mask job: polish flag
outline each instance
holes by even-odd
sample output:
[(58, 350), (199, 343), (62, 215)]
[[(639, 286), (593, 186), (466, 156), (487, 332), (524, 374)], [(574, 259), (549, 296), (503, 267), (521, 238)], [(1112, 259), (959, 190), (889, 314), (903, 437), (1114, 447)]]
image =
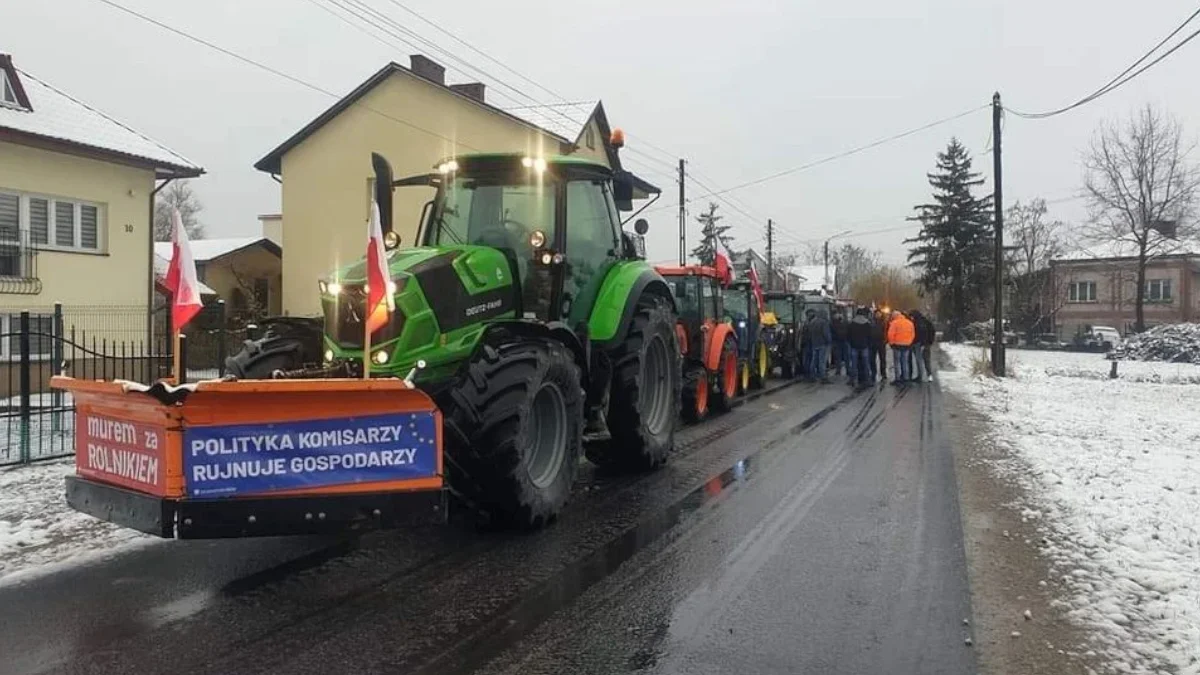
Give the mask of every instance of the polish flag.
[(172, 294), (172, 330), (178, 333), (202, 308), (198, 279), (189, 240), (178, 209), (172, 209), (172, 236), (173, 250), (165, 280), (165, 286)]
[(765, 303), (763, 292), (754, 264), (752, 260), (748, 272), (748, 276), (751, 283), (751, 287), (755, 296), (760, 314), (763, 312)]
[(373, 201), (369, 226), (369, 237), (367, 249), (367, 283), (368, 289), (366, 311), (366, 330), (369, 335), (385, 325), (395, 310), (395, 303), (391, 288), (391, 284), (380, 221), (379, 205)]
[(719, 277), (720, 277), (725, 285), (732, 283), (735, 277), (734, 270), (731, 262), (732, 254), (728, 249), (724, 242), (719, 239), (716, 247), (714, 264)]

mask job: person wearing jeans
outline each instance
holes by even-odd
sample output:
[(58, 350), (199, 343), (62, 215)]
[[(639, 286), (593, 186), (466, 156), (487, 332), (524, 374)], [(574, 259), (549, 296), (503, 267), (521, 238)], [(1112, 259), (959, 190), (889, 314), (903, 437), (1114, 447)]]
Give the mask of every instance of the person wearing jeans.
[(825, 318), (819, 315), (813, 310), (807, 310), (806, 315), (806, 322), (804, 328), (804, 337), (809, 345), (811, 362), (810, 360), (809, 377), (818, 379), (824, 383), (828, 382), (826, 371), (828, 359), (828, 349), (832, 340), (830, 324)]
[(935, 339), (936, 329), (932, 322), (920, 312), (913, 310), (912, 315), (915, 328), (915, 339), (913, 347), (915, 360), (917, 368), (917, 377), (918, 381), (932, 382), (931, 349)]
[(888, 326), (887, 340), (893, 351), (894, 371), (893, 384), (897, 385), (907, 382), (911, 376), (910, 365), (908, 359), (915, 337), (915, 327), (910, 319), (898, 311), (894, 311)]
[(847, 341), (849, 353), (848, 361), (850, 376), (849, 383), (856, 383), (859, 388), (868, 387), (872, 379), (872, 357), (871, 348), (873, 340), (873, 326), (869, 316), (869, 310), (864, 307), (858, 309), (847, 330)]

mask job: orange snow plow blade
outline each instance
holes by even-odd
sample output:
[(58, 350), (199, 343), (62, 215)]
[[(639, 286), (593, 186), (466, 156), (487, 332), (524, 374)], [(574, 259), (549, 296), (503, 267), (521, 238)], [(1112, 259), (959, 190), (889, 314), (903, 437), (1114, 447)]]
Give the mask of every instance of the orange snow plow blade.
[(107, 521), (163, 537), (194, 538), (237, 537), (330, 532), (442, 520), (446, 517), (441, 414), (428, 395), (396, 379), (243, 380), (202, 382), (177, 388), (160, 383), (148, 387), (126, 382), (91, 381), (55, 376), (50, 385), (70, 392), (75, 402), (76, 475), (67, 478), (67, 501), (72, 508)]

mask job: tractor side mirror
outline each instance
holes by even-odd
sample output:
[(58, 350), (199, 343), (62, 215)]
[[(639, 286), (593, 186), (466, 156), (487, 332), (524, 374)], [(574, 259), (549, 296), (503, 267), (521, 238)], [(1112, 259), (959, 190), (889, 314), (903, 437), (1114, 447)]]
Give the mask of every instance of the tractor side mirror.
[(383, 233), (391, 232), (393, 228), (392, 219), (393, 215), (392, 202), (393, 174), (389, 163), (383, 156), (377, 153), (371, 153), (371, 161), (375, 176), (374, 199), (379, 208), (381, 229)]
[(633, 183), (629, 172), (621, 171), (613, 178), (613, 197), (619, 211), (630, 211), (633, 207)]
[(639, 235), (645, 235), (648, 231), (649, 227), (647, 219), (640, 218), (634, 222), (634, 228), (635, 232)]

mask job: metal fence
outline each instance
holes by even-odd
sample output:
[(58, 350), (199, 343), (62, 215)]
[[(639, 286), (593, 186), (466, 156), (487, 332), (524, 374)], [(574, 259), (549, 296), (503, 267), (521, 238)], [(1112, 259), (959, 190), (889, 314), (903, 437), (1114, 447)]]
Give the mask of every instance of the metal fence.
[[(121, 379), (149, 383), (171, 375), (174, 349), (169, 330), (169, 312), (164, 308), (147, 313), (144, 307), (73, 307), (56, 305), (48, 311), (0, 311), (0, 417), (0, 466), (66, 456), (74, 453), (74, 402), (68, 393), (48, 387), (52, 375), (66, 375), (82, 379)], [(186, 381), (223, 377), (225, 356), (240, 347), (246, 330), (227, 328), (223, 302), (207, 306), (189, 325), (183, 340), (180, 360)]]

